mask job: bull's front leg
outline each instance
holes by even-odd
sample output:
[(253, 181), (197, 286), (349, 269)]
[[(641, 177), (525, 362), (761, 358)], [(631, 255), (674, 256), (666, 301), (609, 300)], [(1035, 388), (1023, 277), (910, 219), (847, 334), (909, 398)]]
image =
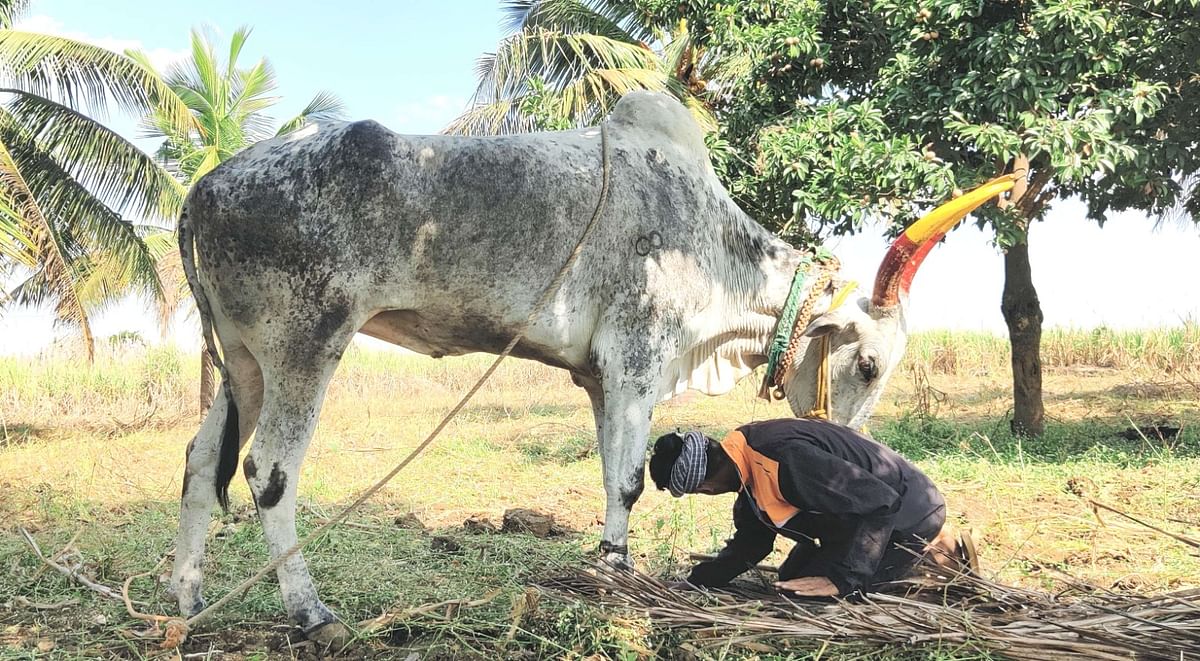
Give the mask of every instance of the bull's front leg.
[(629, 517), (632, 507), (642, 493), (644, 485), (644, 466), (652, 413), (657, 397), (657, 378), (644, 377), (637, 379), (610, 379), (604, 385), (603, 422), (600, 426), (599, 443), (606, 494), (606, 512), (603, 536), (600, 547), (604, 560), (618, 566), (631, 567), (628, 544)]

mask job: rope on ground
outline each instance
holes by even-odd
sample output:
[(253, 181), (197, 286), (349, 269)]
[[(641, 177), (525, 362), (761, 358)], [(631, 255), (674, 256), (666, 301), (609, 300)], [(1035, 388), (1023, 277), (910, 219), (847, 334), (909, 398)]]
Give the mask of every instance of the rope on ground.
[(240, 583), (218, 600), (187, 620), (171, 617), (167, 624), (163, 649), (175, 647), (183, 641), (190, 630), (276, 569), (287, 559), (324, 534), (330, 528), (346, 518), (379, 491), (430, 445), (474, 396), (494, 373), (504, 359), (508, 357), (544, 308), (560, 288), (578, 257), (606, 207), (610, 186), (610, 169), (607, 125), (602, 123), (600, 127), (602, 179), (598, 202), (592, 215), (580, 236), (574, 248), (554, 278), (542, 292), (525, 321), (505, 348), (472, 387), (444, 417), (425, 439), (396, 466), (352, 503), (267, 564), (254, 575)]
[(129, 596), (129, 590), (132, 583), (136, 579), (157, 574), (169, 558), (173, 556), (173, 551), (164, 555), (152, 569), (146, 572), (129, 576), (122, 585), (121, 596), (128, 614), (136, 619), (152, 623), (151, 635), (159, 632), (159, 623), (166, 623), (166, 632), (159, 648), (166, 649), (173, 648), (181, 644), (186, 636), (186, 629), (178, 626), (179, 618), (154, 614), (145, 614), (136, 610)]

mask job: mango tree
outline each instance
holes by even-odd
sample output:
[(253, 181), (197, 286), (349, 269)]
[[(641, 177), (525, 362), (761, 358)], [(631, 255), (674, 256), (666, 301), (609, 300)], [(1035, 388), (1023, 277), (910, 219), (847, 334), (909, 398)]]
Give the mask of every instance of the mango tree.
[(1044, 430), (1039, 349), (1043, 319), (1029, 259), (1030, 230), (1059, 200), (1082, 198), (1089, 217), (1101, 224), (1110, 212), (1132, 208), (1157, 217), (1181, 211), (1193, 218), (1200, 206), (1197, 108), (1200, 103), (1200, 0), (987, 0), (753, 0), (737, 2), (643, 0), (643, 10), (665, 20), (687, 18), (696, 48), (717, 63), (703, 99), (715, 110), (722, 129), (715, 154), (738, 201), (762, 221), (794, 241), (857, 231), (868, 221), (884, 220), (894, 233), (933, 204), (1002, 173), (1023, 172), (1023, 183), (999, 204), (981, 208), (978, 222), (991, 227), (1004, 256), (1005, 282), (1001, 306), (1012, 344), (1015, 433), (1038, 435)]

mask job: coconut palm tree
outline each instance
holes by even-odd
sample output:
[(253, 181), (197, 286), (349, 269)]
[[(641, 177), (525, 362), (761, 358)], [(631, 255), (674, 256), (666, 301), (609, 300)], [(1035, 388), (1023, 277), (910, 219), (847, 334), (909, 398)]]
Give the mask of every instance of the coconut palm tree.
[(15, 19), (28, 5), (28, 0), (0, 0), (0, 185), (0, 276), (16, 286), (0, 293), (0, 303), (52, 305), (57, 321), (79, 328), (89, 359), (95, 354), (89, 315), (132, 291), (154, 298), (161, 294), (153, 252), (145, 238), (150, 232), (173, 222), (182, 201), (183, 187), (150, 157), (99, 122), (112, 106), (136, 116), (155, 108), (167, 124), (181, 129), (191, 121), (185, 106), (174, 99), (160, 77), (137, 61), (96, 46), (62, 37), (12, 29)]
[[(171, 102), (144, 116), (143, 127), (147, 136), (163, 139), (156, 155), (160, 162), (189, 187), (222, 162), (257, 141), (295, 131), (313, 122), (343, 117), (343, 104), (335, 95), (319, 92), (300, 113), (276, 127), (266, 111), (279, 102), (275, 72), (265, 57), (249, 68), (238, 68), (238, 60), (251, 33), (250, 27), (241, 27), (231, 37), (225, 61), (221, 61), (209, 36), (200, 30), (191, 31), (191, 57), (165, 71), (163, 78), (170, 92)], [(161, 245), (157, 268), (164, 286), (157, 310), (160, 326), (164, 331), (184, 302), (190, 300), (173, 233), (158, 233), (147, 238), (156, 249)], [(201, 351), (201, 410), (206, 410), (211, 403), (214, 386), (211, 359), (207, 352)], [(183, 128), (171, 119), (172, 104), (184, 104), (193, 120)], [(154, 69), (145, 53), (130, 51), (127, 55), (149, 69)]]
[(475, 65), (479, 83), (468, 110), (448, 127), (446, 132), (464, 134), (496, 134), (591, 125), (606, 113), (620, 96), (630, 91), (644, 89), (670, 92), (685, 104), (705, 129), (715, 129), (715, 119), (702, 99), (707, 89), (706, 73), (712, 62), (696, 44), (685, 20), (669, 25), (640, 10), (638, 2), (629, 0), (506, 0), (503, 4), (506, 26), (512, 33), (501, 41), (495, 53), (484, 54)]
[[(273, 94), (277, 87), (276, 74), (265, 57), (249, 68), (238, 68), (238, 59), (252, 31), (250, 27), (241, 27), (231, 36), (226, 62), (221, 62), (208, 35), (198, 29), (191, 32), (191, 57), (167, 70), (163, 79), (179, 101), (187, 106), (195, 121), (181, 132), (167, 114), (157, 113), (147, 116), (144, 123), (148, 136), (163, 138), (163, 143), (156, 155), (189, 185), (242, 149), (260, 140), (293, 132), (313, 122), (342, 118), (344, 104), (335, 96), (325, 92), (318, 93), (300, 113), (275, 128), (266, 111), (281, 100)], [(148, 66), (152, 66), (142, 52), (130, 51), (128, 55)]]

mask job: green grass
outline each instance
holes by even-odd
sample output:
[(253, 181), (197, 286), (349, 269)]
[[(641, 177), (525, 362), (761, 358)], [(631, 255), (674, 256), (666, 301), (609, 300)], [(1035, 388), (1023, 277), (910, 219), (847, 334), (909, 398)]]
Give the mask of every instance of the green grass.
[[(1046, 371), (1047, 434), (1031, 441), (1007, 433), (1007, 355), (996, 350), (996, 339), (974, 334), (918, 334), (871, 427), (874, 436), (917, 461), (944, 490), (954, 518), (974, 532), (988, 577), (1032, 587), (1054, 587), (1066, 574), (1109, 589), (1149, 591), (1196, 585), (1197, 562), (1187, 548), (1107, 513), (1099, 520), (1086, 503), (1066, 490), (1067, 482), (1084, 485), (1088, 496), (1195, 537), (1200, 523), (1200, 393), (1176, 352), (1195, 351), (1196, 327), (1131, 334), (1063, 333), (1097, 361), (1121, 348), (1116, 366), (1082, 370), (1062, 357)], [(585, 657), (636, 658), (649, 652), (669, 656), (680, 644), (704, 641), (657, 627), (640, 615), (543, 600), (509, 635), (514, 604), (533, 582), (592, 557), (600, 535), (604, 496), (587, 398), (561, 372), (515, 360), (506, 364), (444, 436), (359, 515), (305, 552), (323, 597), (347, 622), (443, 600), (498, 595), (479, 607), (413, 617), (356, 643), (352, 656), (400, 657), (415, 649), (442, 658)], [(25, 526), (50, 554), (79, 534), (75, 545), (88, 573), (109, 586), (151, 568), (172, 546), (184, 446), (195, 431), (193, 380), (197, 359), (164, 350), (107, 353), (90, 369), (60, 358), (0, 360), (0, 658), (152, 658), (154, 645), (129, 636), (145, 625), (127, 617), (123, 608), (38, 567), (16, 530)], [(354, 349), (335, 378), (301, 477), (301, 532), (369, 485), (407, 453), (486, 366), (486, 356), (443, 361)], [(667, 576), (684, 570), (687, 552), (711, 552), (730, 532), (730, 497), (674, 499), (649, 491), (634, 510), (631, 544), (642, 569)], [(290, 640), (275, 582), (266, 580), (193, 635), (184, 654), (223, 650), (233, 659), (296, 658), (308, 653)], [(234, 513), (221, 516), (210, 531), (207, 595), (211, 601), (266, 560), (260, 527), (251, 514), (247, 489), (239, 478), (233, 486)], [(787, 405), (756, 400), (751, 379), (723, 398), (689, 398), (658, 407), (654, 431), (697, 425), (717, 435), (748, 420), (787, 415)], [(460, 524), (472, 515), (498, 520), (511, 507), (539, 508), (576, 532), (563, 538), (468, 534)], [(885, 658), (990, 659), (974, 646), (887, 650)], [(153, 578), (143, 578), (131, 590), (147, 612), (174, 614), (174, 607)], [(1123, 438), (1121, 433), (1165, 422), (1183, 429), (1174, 439)], [(790, 641), (775, 658), (817, 658), (818, 641)], [(834, 647), (819, 658), (881, 658), (862, 648)], [(451, 536), (463, 549), (459, 554), (439, 553), (432, 546), (433, 536)], [(743, 658), (753, 650), (704, 648), (702, 658)], [(432, 529), (412, 530), (395, 526), (397, 516), (414, 513)], [(55, 610), (32, 610), (20, 601), (50, 604), (72, 598), (79, 603)], [(934, 348), (958, 357), (953, 370)]]

